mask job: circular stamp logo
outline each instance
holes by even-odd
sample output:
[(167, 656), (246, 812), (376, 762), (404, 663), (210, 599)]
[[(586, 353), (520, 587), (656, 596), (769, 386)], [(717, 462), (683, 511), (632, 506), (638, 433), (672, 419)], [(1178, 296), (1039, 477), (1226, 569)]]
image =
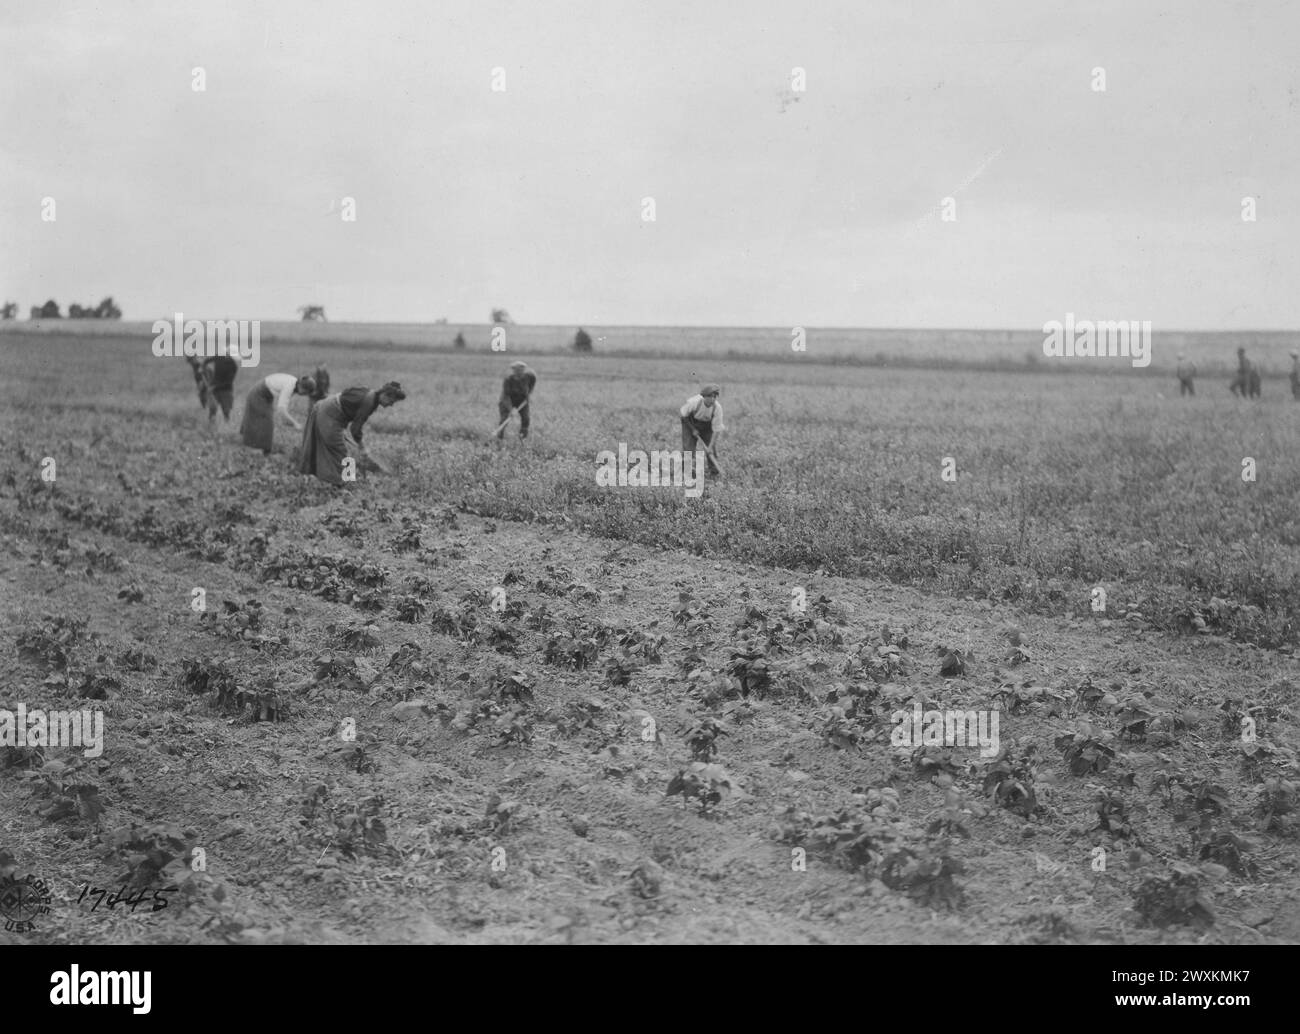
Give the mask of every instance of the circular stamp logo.
[(4, 921), (4, 929), (9, 932), (27, 932), (34, 929), (34, 919), (50, 912), (51, 897), (48, 884), (29, 874), (21, 879), (10, 876), (0, 879), (0, 916)]

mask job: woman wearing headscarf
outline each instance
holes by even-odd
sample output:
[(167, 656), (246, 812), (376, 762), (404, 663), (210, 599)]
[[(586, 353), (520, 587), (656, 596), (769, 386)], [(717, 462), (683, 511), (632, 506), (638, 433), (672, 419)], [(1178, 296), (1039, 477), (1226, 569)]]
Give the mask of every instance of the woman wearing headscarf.
[(391, 381), (375, 391), (364, 387), (354, 387), (329, 396), (310, 410), (305, 426), (299, 460), (299, 473), (314, 475), (329, 484), (342, 485), (343, 461), (352, 453), (355, 459), (366, 459), (362, 442), (364, 425), (377, 408), (390, 406), (406, 397), (399, 383)]
[(724, 430), (721, 404), (716, 400), (720, 393), (720, 386), (710, 383), (702, 386), (699, 394), (692, 396), (680, 409), (683, 454), (693, 454), (697, 448), (697, 440), (704, 445), (707, 457), (706, 472), (709, 477), (718, 475), (720, 471), (715, 461), (717, 446), (715, 435)]
[(279, 416), (301, 432), (302, 424), (291, 415), (289, 407), (291, 399), (296, 395), (311, 396), (316, 390), (315, 380), (309, 376), (296, 377), (286, 373), (275, 373), (264, 378), (247, 394), (241, 426), (242, 441), (246, 446), (259, 448), (269, 456), (273, 445), (275, 418)]

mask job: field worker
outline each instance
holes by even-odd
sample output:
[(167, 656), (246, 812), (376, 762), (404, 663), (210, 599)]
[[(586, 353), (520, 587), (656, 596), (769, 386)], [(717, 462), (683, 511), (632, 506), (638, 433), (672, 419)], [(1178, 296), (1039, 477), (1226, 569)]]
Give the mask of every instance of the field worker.
[(357, 386), (329, 396), (309, 411), (304, 429), (299, 458), (299, 473), (314, 475), (321, 480), (334, 485), (342, 485), (343, 460), (353, 453), (355, 459), (368, 459), (362, 441), (364, 424), (379, 407), (388, 407), (405, 398), (405, 393), (398, 382), (390, 381), (377, 390)]
[(238, 356), (238, 344), (232, 341), (229, 346), (229, 354), (210, 357), (204, 360), (201, 368), (205, 383), (207, 397), (206, 401), (210, 425), (214, 420), (219, 405), (225, 419), (228, 423), (233, 403), (233, 385), (239, 369)]
[(330, 375), (325, 367), (318, 366), (310, 379), (314, 381), (314, 388), (308, 396), (308, 409), (309, 413), (317, 404), (330, 394), (329, 390), (330, 384)]
[(716, 476), (720, 472), (714, 461), (717, 451), (716, 434), (725, 430), (721, 404), (717, 400), (720, 393), (720, 386), (710, 383), (702, 386), (699, 394), (690, 397), (680, 410), (682, 433), (682, 452), (693, 454), (697, 447), (697, 439), (707, 446), (707, 476)]
[(187, 356), (187, 361), (191, 367), (198, 395), (200, 409), (206, 409), (208, 404), (206, 381), (202, 365), (196, 357)]
[(244, 445), (260, 449), (268, 456), (272, 450), (275, 418), (279, 416), (301, 432), (302, 424), (290, 414), (289, 404), (294, 395), (311, 396), (316, 390), (315, 380), (309, 376), (296, 377), (286, 373), (277, 373), (266, 376), (247, 395), (240, 431)]
[(1300, 401), (1300, 351), (1292, 350), (1290, 354), (1292, 361), (1292, 365), (1289, 377), (1293, 399)]
[(1186, 354), (1181, 352), (1177, 355), (1179, 360), (1176, 372), (1180, 385), (1180, 396), (1187, 395), (1194, 395), (1194, 378), (1196, 374), (1196, 368), (1194, 364), (1186, 360)]
[(1238, 358), (1238, 373), (1230, 385), (1230, 391), (1235, 395), (1239, 394), (1243, 398), (1260, 396), (1260, 379), (1258, 371), (1246, 356), (1244, 348), (1240, 346), (1237, 350)]
[(518, 409), (521, 420), (520, 439), (527, 437), (530, 425), (531, 393), (536, 383), (536, 374), (527, 367), (526, 363), (517, 360), (511, 363), (510, 372), (503, 380), (502, 392), (499, 402), (499, 417), (501, 424), (497, 432), (497, 438), (503, 438), (506, 424), (513, 409)]

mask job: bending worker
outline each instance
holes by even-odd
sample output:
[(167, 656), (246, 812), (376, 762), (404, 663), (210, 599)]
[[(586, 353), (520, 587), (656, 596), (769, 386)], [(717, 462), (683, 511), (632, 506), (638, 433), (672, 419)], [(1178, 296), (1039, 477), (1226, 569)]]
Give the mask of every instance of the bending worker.
[(715, 477), (721, 472), (713, 459), (717, 454), (717, 433), (725, 430), (721, 404), (717, 400), (720, 393), (720, 386), (710, 383), (702, 386), (699, 394), (690, 397), (680, 410), (683, 454), (693, 454), (697, 448), (697, 439), (704, 445), (707, 457), (706, 476)]
[(520, 438), (527, 438), (530, 424), (531, 393), (535, 386), (537, 378), (535, 373), (522, 361), (511, 362), (510, 374), (503, 379), (502, 393), (499, 402), (499, 416), (501, 423), (497, 433), (497, 438), (503, 438), (506, 425), (513, 410), (518, 410), (521, 420)]

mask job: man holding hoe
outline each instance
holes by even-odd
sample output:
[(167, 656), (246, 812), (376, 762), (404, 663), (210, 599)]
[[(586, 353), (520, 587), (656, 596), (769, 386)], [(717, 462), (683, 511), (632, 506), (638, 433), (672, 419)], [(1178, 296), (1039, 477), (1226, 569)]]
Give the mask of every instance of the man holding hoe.
[(517, 360), (511, 363), (510, 374), (503, 379), (502, 393), (499, 402), (499, 415), (501, 423), (496, 432), (496, 438), (502, 439), (511, 415), (515, 410), (519, 412), (521, 421), (520, 434), (521, 439), (528, 437), (530, 422), (529, 406), (531, 393), (536, 383), (536, 374), (527, 367), (526, 363)]
[(701, 445), (707, 455), (706, 476), (712, 478), (721, 473), (717, 460), (715, 434), (724, 430), (721, 404), (717, 400), (721, 388), (716, 384), (710, 383), (702, 386), (699, 394), (690, 397), (679, 411), (681, 417), (683, 462), (685, 467), (687, 453), (692, 455)]

